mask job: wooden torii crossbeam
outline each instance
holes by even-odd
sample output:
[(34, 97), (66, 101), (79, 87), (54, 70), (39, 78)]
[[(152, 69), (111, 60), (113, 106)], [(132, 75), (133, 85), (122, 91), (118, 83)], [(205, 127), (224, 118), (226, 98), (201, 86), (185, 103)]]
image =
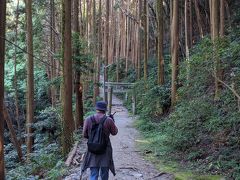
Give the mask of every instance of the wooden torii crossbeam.
[[(107, 97), (108, 103), (108, 108), (109, 114), (111, 114), (112, 104), (112, 94), (115, 93), (125, 93), (127, 98), (127, 94), (130, 89), (133, 89), (135, 84), (133, 83), (116, 82), (105, 82), (105, 87), (103, 88), (107, 89), (108, 95), (108, 99)], [(136, 97), (134, 93), (134, 91), (133, 90), (132, 99), (132, 111), (134, 115), (136, 111)]]

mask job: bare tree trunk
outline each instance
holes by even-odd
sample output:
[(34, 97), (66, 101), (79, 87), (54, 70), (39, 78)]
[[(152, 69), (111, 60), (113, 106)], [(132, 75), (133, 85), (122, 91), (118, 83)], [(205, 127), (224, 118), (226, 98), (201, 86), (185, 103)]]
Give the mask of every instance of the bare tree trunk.
[(223, 2), (225, 2), (226, 14), (228, 20), (227, 20), (229, 28), (231, 29), (231, 15), (228, 3), (226, 0)]
[(110, 16), (111, 18), (109, 24), (110, 22), (110, 27), (112, 27), (108, 30), (110, 30), (109, 35), (109, 60), (108, 64), (110, 64), (114, 63), (114, 58), (113, 60), (115, 45), (114, 41), (115, 35), (115, 15), (113, 10), (115, 9), (111, 8), (114, 6), (114, 1), (110, 1), (110, 5), (109, 8), (110, 12)]
[(212, 23), (211, 22), (212, 28), (212, 38), (214, 49), (214, 59), (215, 63), (214, 67), (215, 81), (215, 98), (213, 99), (218, 100), (219, 98), (219, 83), (217, 79), (219, 76), (220, 63), (217, 51), (217, 48), (215, 43), (219, 36), (219, 0), (212, 0), (211, 5), (212, 5), (211, 8), (212, 12), (211, 15), (212, 15), (211, 19)]
[(192, 6), (192, 0), (189, 0), (189, 47), (191, 48), (193, 44), (193, 24), (192, 19), (193, 21)]
[(170, 17), (169, 24), (170, 22), (169, 27), (170, 27), (169, 30), (170, 31), (169, 34), (170, 48), (170, 53), (171, 51), (171, 44), (173, 44), (172, 39), (171, 33), (172, 31), (172, 26), (173, 12), (173, 0), (170, 0), (170, 13), (169, 11), (170, 15)]
[(120, 13), (117, 9), (116, 16), (116, 44), (115, 42), (116, 46), (115, 58), (116, 62), (116, 81), (119, 82), (119, 59), (120, 51), (119, 53), (120, 47), (120, 19), (119, 21), (120, 17)]
[(190, 65), (189, 66), (190, 54), (189, 50), (191, 47), (191, 25), (193, 25), (189, 22), (191, 22), (191, 16), (190, 12), (191, 4), (191, 0), (185, 0), (185, 48), (186, 54), (187, 68), (186, 66), (187, 72), (187, 81), (189, 81)]
[(28, 55), (27, 59), (28, 63), (27, 68), (27, 95), (26, 93), (27, 99), (27, 111), (26, 109), (27, 122), (26, 126), (27, 130), (27, 149), (28, 159), (29, 157), (29, 156), (32, 151), (32, 147), (34, 143), (33, 131), (32, 126), (34, 122), (34, 75), (33, 71), (34, 71), (33, 52), (33, 43), (32, 24), (32, 0), (26, 0), (26, 7), (27, 27), (27, 49)]
[(0, 25), (0, 176), (2, 179), (3, 180), (5, 179), (5, 172), (4, 153), (4, 120), (3, 113), (4, 103), (3, 105), (4, 99), (4, 70), (5, 52), (5, 42), (4, 37), (5, 39), (6, 18), (6, 0), (1, 0), (0, 7), (0, 20), (1, 18)]
[(142, 31), (141, 27), (142, 21), (142, 0), (139, 0), (138, 15), (139, 24), (138, 27), (139, 39), (138, 54), (137, 69), (137, 79), (139, 80), (141, 77), (141, 66), (142, 50), (142, 36), (141, 38)]
[[(18, 127), (18, 133), (21, 140), (21, 128), (19, 118), (19, 114), (18, 97), (18, 92), (17, 79), (18, 81), (17, 76), (17, 46), (16, 47), (15, 45), (14, 60), (14, 82), (15, 98), (15, 105), (16, 109), (15, 110), (16, 114), (14, 115), (16, 115), (16, 119)], [(17, 2), (16, 18), (15, 31), (15, 44), (17, 45), (18, 34), (18, 29), (19, 13), (19, 0)]]
[[(54, 33), (55, 25), (55, 4), (54, 0), (51, 0), (50, 3), (50, 21), (51, 26), (50, 29), (50, 47), (51, 53), (50, 57), (51, 65), (51, 80), (53, 80), (56, 76), (56, 63), (54, 57), (55, 52), (56, 48), (55, 41), (55, 31)], [(56, 89), (53, 84), (51, 88), (51, 98), (52, 106), (54, 107), (56, 104)]]
[(157, 3), (157, 10), (158, 32), (158, 40), (157, 49), (158, 67), (158, 83), (159, 85), (163, 85), (164, 83), (164, 65), (163, 48), (163, 16), (163, 0), (158, 0)]
[(171, 47), (172, 65), (172, 76), (171, 93), (171, 103), (172, 109), (176, 103), (177, 91), (177, 81), (178, 63), (178, 59), (179, 41), (179, 30), (178, 13), (178, 0), (173, 0), (173, 16), (171, 28), (172, 29), (171, 34), (172, 39), (171, 42), (172, 42)]
[[(81, 82), (80, 74), (79, 65), (80, 67), (80, 62), (77, 60), (75, 60), (75, 66), (76, 64), (75, 73), (75, 81), (74, 85), (76, 96), (76, 103), (75, 122), (75, 129), (78, 129), (83, 123), (83, 113), (82, 100), (80, 88), (80, 80)], [(74, 51), (75, 59), (80, 55), (79, 42), (80, 38), (79, 13), (79, 4), (82, 1), (76, 0), (73, 1), (74, 5), (73, 26), (73, 31), (75, 34), (76, 35), (74, 41), (76, 42), (75, 44)]]
[(19, 160), (20, 161), (22, 161), (22, 156), (23, 156), (22, 154), (21, 145), (18, 140), (14, 129), (12, 123), (11, 119), (8, 112), (6, 108), (6, 106), (4, 106), (4, 108), (3, 112), (4, 118), (8, 127), (12, 141), (12, 142), (15, 147), (16, 148)]
[(97, 91), (98, 87), (97, 79), (98, 73), (98, 65), (97, 48), (97, 36), (96, 19), (96, 0), (93, 0), (92, 3), (93, 3), (92, 10), (92, 17), (93, 15), (92, 22), (92, 26), (93, 24), (92, 30), (92, 34), (93, 48), (92, 46), (93, 50), (93, 54), (95, 55), (94, 65), (93, 82), (94, 89), (93, 92), (93, 104), (97, 103), (96, 102), (96, 99), (98, 95), (97, 96), (98, 89)]
[[(125, 55), (126, 54), (125, 64), (125, 68), (126, 78), (127, 76), (129, 65), (129, 49), (130, 39), (129, 41), (130, 35), (129, 37), (130, 32), (130, 28), (129, 23), (130, 19), (126, 14), (126, 45), (125, 49), (126, 47), (126, 51)], [(128, 13), (129, 11), (129, 0), (126, 1), (126, 7)]]
[(149, 48), (148, 50), (149, 46), (149, 26), (148, 28), (149, 24), (148, 11), (148, 4), (147, 0), (144, 0), (144, 79), (146, 83), (147, 79), (147, 73), (148, 75), (147, 68), (148, 60)]
[(225, 21), (225, 0), (220, 0), (220, 37), (224, 37), (224, 33)]
[[(105, 49), (105, 65), (108, 65), (109, 61), (109, 59), (107, 58), (109, 58), (108, 54), (109, 56), (109, 48), (108, 50), (109, 44), (109, 24), (110, 16), (109, 18), (110, 14), (110, 1), (108, 0), (106, 0), (106, 15), (105, 30), (105, 40), (106, 38), (105, 42), (106, 40)], [(108, 80), (106, 71), (105, 73), (106, 81)]]
[[(99, 3), (99, 17), (98, 15), (99, 19), (98, 33), (97, 37), (98, 35), (98, 55), (97, 59), (98, 57), (97, 70), (97, 82), (99, 85), (100, 79), (100, 62), (102, 59), (102, 29), (103, 31), (102, 26), (103, 28), (102, 23), (102, 0), (100, 0)], [(98, 86), (96, 93), (98, 95), (100, 94), (100, 90)]]
[(64, 37), (63, 35), (64, 41), (64, 50), (63, 48), (64, 54), (64, 70), (63, 74), (64, 84), (64, 92), (63, 99), (64, 97), (63, 112), (63, 154), (65, 155), (70, 151), (73, 140), (73, 131), (74, 127), (72, 111), (72, 58), (71, 27), (71, 0), (64, 0), (64, 7), (63, 5), (65, 12), (63, 13), (64, 25)]
[(196, 0), (194, 0), (195, 10), (197, 18), (198, 29), (199, 29), (200, 36), (202, 39), (204, 35), (203, 30), (201, 19), (199, 8), (198, 1)]
[(210, 30), (211, 38), (213, 38), (212, 31), (213, 33), (212, 26), (213, 28), (212, 21), (213, 23), (212, 18), (212, 0), (209, 0), (209, 5), (210, 19)]
[(84, 9), (86, 8), (86, 13), (85, 11), (86, 15), (86, 24), (85, 31), (85, 35), (87, 42), (88, 43), (89, 43), (89, 39), (88, 41), (89, 35), (89, 0), (86, 0), (85, 6), (86, 6)]
[(128, 63), (129, 61), (128, 57), (129, 59), (129, 41), (130, 43), (129, 38), (129, 19), (126, 15), (126, 45), (125, 50), (126, 48), (126, 52), (125, 55), (126, 53), (125, 64), (125, 69), (126, 76), (127, 78), (128, 67), (129, 69), (128, 65), (129, 67)]

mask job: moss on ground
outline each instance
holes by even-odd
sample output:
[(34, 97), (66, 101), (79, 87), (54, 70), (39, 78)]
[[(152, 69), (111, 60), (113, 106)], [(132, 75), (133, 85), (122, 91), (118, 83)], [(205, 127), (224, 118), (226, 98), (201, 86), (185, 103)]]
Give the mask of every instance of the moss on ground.
[(211, 175), (201, 174), (193, 171), (187, 170), (183, 167), (182, 167), (176, 162), (172, 160), (168, 160), (168, 161), (161, 159), (152, 152), (146, 152), (146, 149), (150, 149), (151, 145), (151, 144), (148, 140), (144, 139), (138, 139), (140, 140), (136, 140), (138, 149), (141, 151), (145, 159), (149, 161), (154, 164), (157, 169), (161, 172), (165, 172), (167, 173), (174, 174), (176, 180), (225, 180), (225, 178), (221, 176), (217, 175)]

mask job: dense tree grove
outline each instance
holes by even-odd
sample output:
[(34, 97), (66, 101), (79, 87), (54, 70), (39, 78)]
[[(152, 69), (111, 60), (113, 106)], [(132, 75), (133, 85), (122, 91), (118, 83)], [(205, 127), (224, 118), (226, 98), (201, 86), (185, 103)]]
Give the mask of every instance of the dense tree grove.
[[(135, 84), (128, 94), (133, 94), (136, 98), (137, 113), (140, 117), (136, 122), (137, 126), (144, 136), (150, 143), (143, 147), (144, 151), (151, 152), (155, 158), (154, 162), (159, 163), (163, 160), (170, 162), (184, 162), (181, 168), (190, 169), (200, 173), (215, 174), (224, 176), (228, 179), (240, 179), (240, 143), (240, 123), (239, 119), (240, 111), (240, 29), (240, 2), (236, 0), (47, 0), (0, 0), (0, 179), (25, 179), (30, 178), (55, 179), (66, 174), (64, 161), (74, 142), (80, 139), (84, 116), (92, 112), (95, 102), (100, 99), (101, 80), (103, 75), (106, 81), (123, 82), (130, 82)], [(132, 99), (128, 98), (124, 104), (131, 110)]]

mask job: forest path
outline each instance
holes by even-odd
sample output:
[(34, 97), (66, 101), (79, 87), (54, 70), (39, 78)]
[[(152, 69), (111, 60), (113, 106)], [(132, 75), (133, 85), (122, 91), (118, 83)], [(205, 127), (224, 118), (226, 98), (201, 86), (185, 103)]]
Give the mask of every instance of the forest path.
[[(138, 131), (134, 128), (133, 124), (135, 117), (129, 115), (128, 111), (123, 105), (122, 101), (115, 96), (113, 96), (113, 103), (112, 112), (116, 112), (115, 117), (115, 122), (119, 130), (118, 134), (115, 136), (110, 136), (111, 140), (113, 149), (113, 156), (117, 175), (114, 177), (110, 171), (110, 180), (151, 180), (149, 179), (156, 180), (170, 180), (174, 179), (174, 176), (170, 174), (160, 172), (156, 170), (152, 164), (143, 159), (143, 156), (140, 155), (136, 147), (136, 142), (139, 137)], [(72, 174), (65, 178), (65, 180), (75, 180), (79, 179), (80, 173), (80, 167), (76, 167), (71, 170)], [(83, 141), (79, 146), (81, 152), (84, 152), (86, 149), (86, 145)], [(89, 172), (87, 172), (83, 175), (83, 179), (87, 179)]]

